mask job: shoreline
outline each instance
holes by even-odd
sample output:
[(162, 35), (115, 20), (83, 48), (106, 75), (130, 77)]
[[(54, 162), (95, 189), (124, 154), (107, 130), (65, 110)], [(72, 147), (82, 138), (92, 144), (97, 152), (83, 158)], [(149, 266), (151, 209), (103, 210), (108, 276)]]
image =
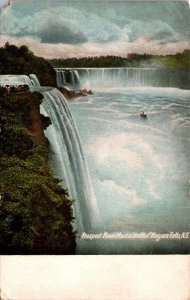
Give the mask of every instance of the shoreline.
[(57, 88), (63, 95), (67, 100), (71, 100), (70, 101), (75, 99), (79, 97), (85, 97), (89, 95), (93, 95), (94, 93), (90, 90), (83, 89), (79, 91), (76, 92), (74, 91), (69, 90), (65, 88)]

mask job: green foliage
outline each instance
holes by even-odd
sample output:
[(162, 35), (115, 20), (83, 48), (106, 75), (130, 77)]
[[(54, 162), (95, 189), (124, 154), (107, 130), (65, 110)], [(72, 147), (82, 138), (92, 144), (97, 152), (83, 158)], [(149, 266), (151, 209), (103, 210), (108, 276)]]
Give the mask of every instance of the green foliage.
[(39, 79), (41, 85), (52, 86), (56, 86), (55, 72), (54, 70), (48, 61), (41, 57), (37, 57), (29, 50), (27, 46), (23, 45), (19, 48), (14, 45), (10, 45), (9, 43), (6, 43), (4, 48), (0, 48), (0, 74), (26, 74), (24, 75), (35, 74)]
[[(0, 167), (1, 171), (0, 176), (0, 248), (1, 254), (69, 254), (74, 252), (75, 246), (75, 234), (72, 228), (73, 215), (72, 206), (72, 202), (68, 194), (67, 190), (61, 188), (58, 180), (54, 178), (53, 172), (49, 165), (50, 153), (47, 147), (39, 144), (34, 140), (32, 135), (26, 127), (27, 122), (27, 118), (30, 119), (30, 112), (29, 99), (25, 96), (0, 94), (0, 108), (1, 112), (0, 127)], [(39, 95), (35, 93), (32, 99), (38, 106), (41, 100)], [(15, 52), (15, 47), (11, 49)]]
[(155, 62), (157, 61), (159, 63), (167, 67), (172, 68), (185, 68), (189, 69), (190, 67), (190, 50), (184, 50), (184, 52), (182, 53), (178, 53), (175, 55), (168, 55), (156, 58)]
[(26, 129), (17, 125), (10, 125), (2, 127), (1, 136), (0, 142), (1, 140), (0, 149), (0, 153), (2, 156), (4, 152), (8, 155), (13, 156), (11, 155), (16, 155), (21, 158), (25, 158), (30, 155), (30, 150), (32, 149), (33, 145), (34, 144), (32, 139), (31, 136)]
[(128, 54), (127, 58), (116, 56), (110, 56), (88, 57), (78, 58), (56, 59), (48, 60), (53, 66), (58, 68), (60, 67), (67, 68), (65, 67), (74, 68), (83, 68), (81, 67), (96, 68), (100, 67), (104, 68), (125, 67), (140, 67), (147, 66), (145, 67), (151, 66), (161, 67), (184, 68), (190, 68), (190, 50), (185, 49), (183, 53), (178, 53), (174, 55), (159, 56), (155, 56), (148, 54), (138, 54), (134, 53)]
[(127, 66), (129, 62), (128, 59), (116, 56), (101, 56), (97, 57), (90, 57), (78, 58), (58, 59), (53, 59), (48, 61), (54, 66), (52, 67), (65, 67), (74, 68), (87, 67), (92, 68), (105, 67), (123, 67)]

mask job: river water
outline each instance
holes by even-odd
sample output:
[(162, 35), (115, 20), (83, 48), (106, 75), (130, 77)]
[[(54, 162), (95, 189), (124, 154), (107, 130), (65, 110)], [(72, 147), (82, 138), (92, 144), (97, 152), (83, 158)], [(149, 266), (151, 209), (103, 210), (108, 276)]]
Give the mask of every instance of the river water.
[[(147, 239), (140, 239), (132, 240), (128, 238), (120, 239), (118, 235), (131, 233), (148, 234), (152, 232), (158, 234), (181, 233), (190, 231), (190, 154), (190, 91), (174, 88), (146, 88), (108, 89), (96, 90), (94, 95), (81, 98), (69, 103), (69, 108), (78, 130), (90, 173), (99, 213), (98, 219), (94, 222), (93, 227), (88, 234), (92, 234), (92, 240), (84, 233), (79, 243), (79, 253), (100, 253), (104, 254), (133, 253), (187, 253), (189, 248), (189, 239), (168, 238), (159, 241)], [(141, 111), (145, 112), (149, 118), (145, 119), (139, 116)], [(109, 239), (102, 238), (106, 233), (114, 235)]]

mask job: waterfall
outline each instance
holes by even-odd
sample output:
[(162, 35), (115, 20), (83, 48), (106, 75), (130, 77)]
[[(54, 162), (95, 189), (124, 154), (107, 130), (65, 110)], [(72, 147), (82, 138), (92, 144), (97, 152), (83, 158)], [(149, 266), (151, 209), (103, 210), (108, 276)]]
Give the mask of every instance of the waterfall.
[(80, 80), (79, 75), (77, 70), (59, 69), (57, 70), (56, 68), (56, 75), (57, 87), (62, 88), (60, 87), (68, 88), (72, 90), (76, 91), (80, 89)]
[(40, 83), (36, 75), (35, 74), (31, 74), (29, 75), (32, 85), (36, 86), (40, 86)]
[[(37, 91), (44, 95), (44, 99), (40, 107), (41, 113), (48, 116), (51, 120), (52, 124), (46, 129), (45, 134), (49, 141), (52, 152), (52, 165), (56, 175), (61, 181), (63, 187), (69, 190), (71, 197), (74, 202), (74, 210), (76, 221), (76, 230), (81, 233), (84, 231), (87, 232), (91, 229), (97, 220), (98, 212), (95, 195), (94, 194), (85, 158), (78, 133), (65, 99), (61, 92), (55, 88), (41, 86), (36, 75), (32, 74), (30, 76), (24, 75), (0, 75), (0, 85), (14, 85), (29, 84), (31, 92)], [(73, 80), (76, 84), (78, 81), (76, 72), (73, 72)]]
[(91, 68), (86, 70), (82, 69), (78, 70), (82, 87), (93, 89), (102, 88), (111, 88), (115, 87), (119, 88), (132, 87), (159, 86), (158, 79), (160, 76), (160, 70), (155, 68), (98, 68)]
[(38, 78), (33, 74), (29, 75), (0, 75), (0, 84), (1, 86), (10, 85), (18, 85), (27, 84), (29, 86), (40, 86), (40, 84)]
[(68, 87), (75, 90), (77, 86), (94, 90), (104, 88), (108, 88), (145, 87), (175, 87), (189, 89), (189, 85), (190, 75), (189, 71), (184, 69), (174, 69), (170, 68), (166, 69), (162, 68), (133, 68), (127, 67), (129, 68), (79, 68), (74, 70), (68, 69), (62, 69), (56, 68), (57, 80), (57, 87)]
[(93, 221), (97, 216), (96, 198), (93, 191), (89, 174), (86, 165), (85, 158), (75, 124), (73, 120), (66, 102), (63, 95), (56, 89), (47, 90), (41, 91), (44, 96), (44, 100), (41, 106), (41, 113), (49, 116), (52, 123), (45, 132), (45, 134), (49, 141), (53, 153), (52, 162), (56, 174), (62, 182), (63, 186), (68, 188), (72, 198), (74, 201), (74, 209), (76, 220), (77, 230), (81, 232), (91, 230)]

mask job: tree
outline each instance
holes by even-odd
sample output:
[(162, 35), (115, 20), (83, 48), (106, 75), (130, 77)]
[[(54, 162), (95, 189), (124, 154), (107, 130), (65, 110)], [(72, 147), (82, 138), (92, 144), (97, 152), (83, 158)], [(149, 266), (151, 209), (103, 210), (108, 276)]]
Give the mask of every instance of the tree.
[[(24, 95), (6, 94), (1, 88), (0, 107), (1, 112), (0, 123), (0, 167), (1, 171), (0, 176), (0, 248), (1, 254), (70, 254), (75, 252), (75, 234), (72, 227), (73, 218), (72, 203), (67, 190), (61, 188), (59, 181), (54, 178), (54, 174), (49, 164), (50, 152), (47, 146), (38, 142), (29, 130), (28, 121), (31, 117), (30, 110), (30, 104), (38, 106), (38, 113), (41, 100), (41, 96), (37, 93)], [(41, 129), (49, 124), (46, 118), (45, 123)]]

